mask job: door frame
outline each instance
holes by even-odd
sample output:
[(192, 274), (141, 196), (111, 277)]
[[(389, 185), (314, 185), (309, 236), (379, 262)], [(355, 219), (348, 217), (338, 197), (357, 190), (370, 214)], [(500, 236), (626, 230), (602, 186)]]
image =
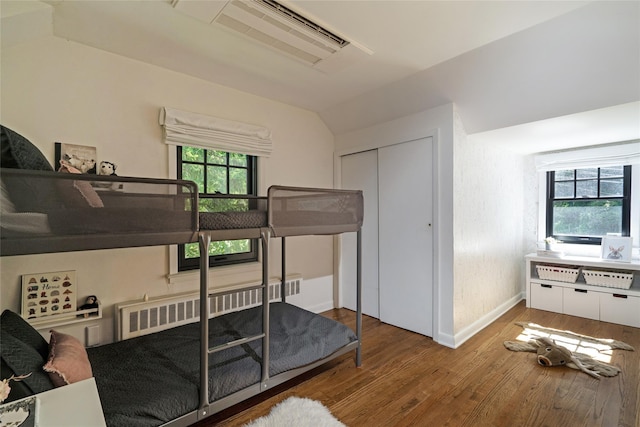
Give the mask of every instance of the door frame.
[[(441, 148), (438, 128), (421, 132), (408, 140), (400, 137), (396, 140), (372, 140), (368, 143), (334, 151), (334, 188), (342, 188), (341, 163), (343, 156), (414, 141), (426, 138), (432, 138), (433, 143), (432, 172), (433, 216), (433, 266), (432, 279), (433, 287), (432, 304), (433, 340), (440, 343), (439, 324), (441, 284), (439, 274), (441, 238), (442, 234), (440, 229), (439, 206), (440, 192), (439, 169)], [(338, 307), (342, 306), (340, 287), (343, 282), (342, 277), (341, 254), (341, 235), (335, 235), (334, 240), (334, 270), (333, 274), (334, 286), (334, 306)]]

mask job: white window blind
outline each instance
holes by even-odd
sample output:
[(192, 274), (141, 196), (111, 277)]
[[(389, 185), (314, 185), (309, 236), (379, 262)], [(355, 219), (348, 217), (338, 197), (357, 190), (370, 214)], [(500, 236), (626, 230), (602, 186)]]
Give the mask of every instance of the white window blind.
[(228, 152), (232, 152), (256, 156), (270, 156), (272, 149), (271, 133), (268, 128), (250, 124), (164, 107), (160, 111), (159, 122), (163, 129), (163, 138), (165, 143), (171, 145), (185, 145)]
[(535, 160), (536, 169), (541, 172), (569, 169), (575, 169), (612, 166), (627, 165), (636, 165), (640, 164), (640, 140), (614, 145), (609, 145), (558, 152), (537, 154)]

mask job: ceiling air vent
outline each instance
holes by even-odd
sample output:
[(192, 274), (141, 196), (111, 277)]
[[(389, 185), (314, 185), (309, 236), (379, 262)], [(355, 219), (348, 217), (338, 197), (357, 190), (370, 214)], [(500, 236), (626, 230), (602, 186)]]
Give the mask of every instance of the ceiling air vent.
[[(272, 0), (254, 0), (250, 3), (254, 3), (254, 8), (262, 7), (271, 11), (278, 16), (286, 20), (294, 26), (300, 26), (302, 30), (306, 30), (310, 31), (327, 42), (338, 47), (342, 47), (348, 44), (346, 40), (317, 24), (311, 21), (288, 8)], [(241, 0), (233, 3), (242, 4)], [(303, 34), (300, 35), (304, 38)]]
[(278, 2), (271, 0), (230, 0), (221, 8), (209, 11), (210, 16), (204, 17), (201, 9), (196, 11), (189, 1), (173, 0), (174, 7), (201, 19), (224, 27), (296, 59), (316, 69), (326, 72), (337, 71), (373, 53), (369, 50), (349, 41)]

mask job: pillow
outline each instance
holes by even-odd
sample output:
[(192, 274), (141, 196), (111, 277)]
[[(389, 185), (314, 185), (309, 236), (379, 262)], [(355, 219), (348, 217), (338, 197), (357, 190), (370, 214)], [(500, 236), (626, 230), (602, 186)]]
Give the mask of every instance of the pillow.
[(0, 211), (3, 213), (15, 213), (16, 211), (15, 205), (13, 203), (10, 198), (8, 190), (3, 182), (0, 179), (0, 187), (1, 191), (0, 196)]
[(58, 387), (91, 378), (93, 376), (91, 367), (86, 350), (82, 344), (73, 336), (51, 330), (51, 337), (49, 345), (49, 358), (43, 369), (48, 372), (52, 383)]
[(1, 164), (2, 168), (8, 168), (34, 170), (53, 171), (53, 167), (49, 163), (41, 151), (28, 140), (19, 134), (5, 127), (0, 125)]
[(26, 321), (16, 313), (10, 310), (4, 310), (0, 318), (0, 326), (1, 330), (0, 345), (1, 366), (3, 374), (2, 378), (7, 378), (14, 374), (19, 375), (27, 374), (31, 372), (31, 376), (17, 383), (11, 383), (12, 391), (8, 399), (12, 400), (52, 389), (53, 385), (47, 374), (42, 369), (48, 354), (48, 345), (45, 339)]
[[(89, 181), (79, 180), (59, 180), (58, 185), (68, 207), (89, 207), (100, 208), (104, 207), (102, 200), (94, 189)], [(62, 162), (58, 172), (76, 174), (81, 174), (82, 172), (74, 167)]]
[(47, 342), (28, 322), (15, 312), (7, 309), (3, 311), (2, 315), (0, 317), (0, 325), (3, 331), (11, 335), (37, 351), (40, 355), (43, 361), (47, 359), (49, 351)]
[[(40, 212), (45, 213), (49, 210), (63, 207), (58, 198), (56, 188), (50, 180), (26, 177), (6, 176), (2, 180), (8, 190), (11, 200), (17, 209), (22, 212)], [(54, 172), (52, 167), (37, 147), (24, 137), (5, 127), (0, 125), (1, 168), (32, 170)]]
[[(11, 381), (10, 384), (10, 393), (6, 399), (3, 403), (7, 403), (30, 396), (34, 393), (30, 389), (23, 381)], [(0, 378), (5, 379), (15, 376), (20, 375), (15, 373), (12, 369), (8, 367), (4, 360), (5, 359), (0, 358)]]
[(0, 341), (2, 345), (0, 351), (0, 355), (2, 360), (2, 364), (8, 366), (13, 373), (17, 375), (32, 374), (22, 381), (29, 390), (30, 394), (37, 394), (54, 388), (52, 382), (47, 374), (43, 370), (43, 365), (45, 361), (38, 352), (38, 351), (12, 335), (5, 330), (3, 325), (0, 335)]

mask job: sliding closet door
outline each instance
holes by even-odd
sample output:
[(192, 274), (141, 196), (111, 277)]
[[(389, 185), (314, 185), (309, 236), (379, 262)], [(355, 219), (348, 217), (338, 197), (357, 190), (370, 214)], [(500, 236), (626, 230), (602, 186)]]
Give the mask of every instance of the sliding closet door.
[(433, 197), (432, 172), (433, 142), (431, 137), (378, 149), (378, 162), (379, 280), (380, 320), (428, 336), (433, 336), (432, 306), (433, 302), (433, 222), (432, 211)]
[[(378, 205), (377, 150), (371, 150), (341, 157), (341, 164), (342, 188), (362, 190), (364, 198), (364, 218), (362, 232), (362, 297), (363, 313), (378, 318), (379, 314), (378, 298), (379, 294), (378, 285)], [(342, 237), (341, 259), (342, 277), (340, 290), (342, 306), (352, 310), (356, 310), (356, 233), (344, 233)]]

